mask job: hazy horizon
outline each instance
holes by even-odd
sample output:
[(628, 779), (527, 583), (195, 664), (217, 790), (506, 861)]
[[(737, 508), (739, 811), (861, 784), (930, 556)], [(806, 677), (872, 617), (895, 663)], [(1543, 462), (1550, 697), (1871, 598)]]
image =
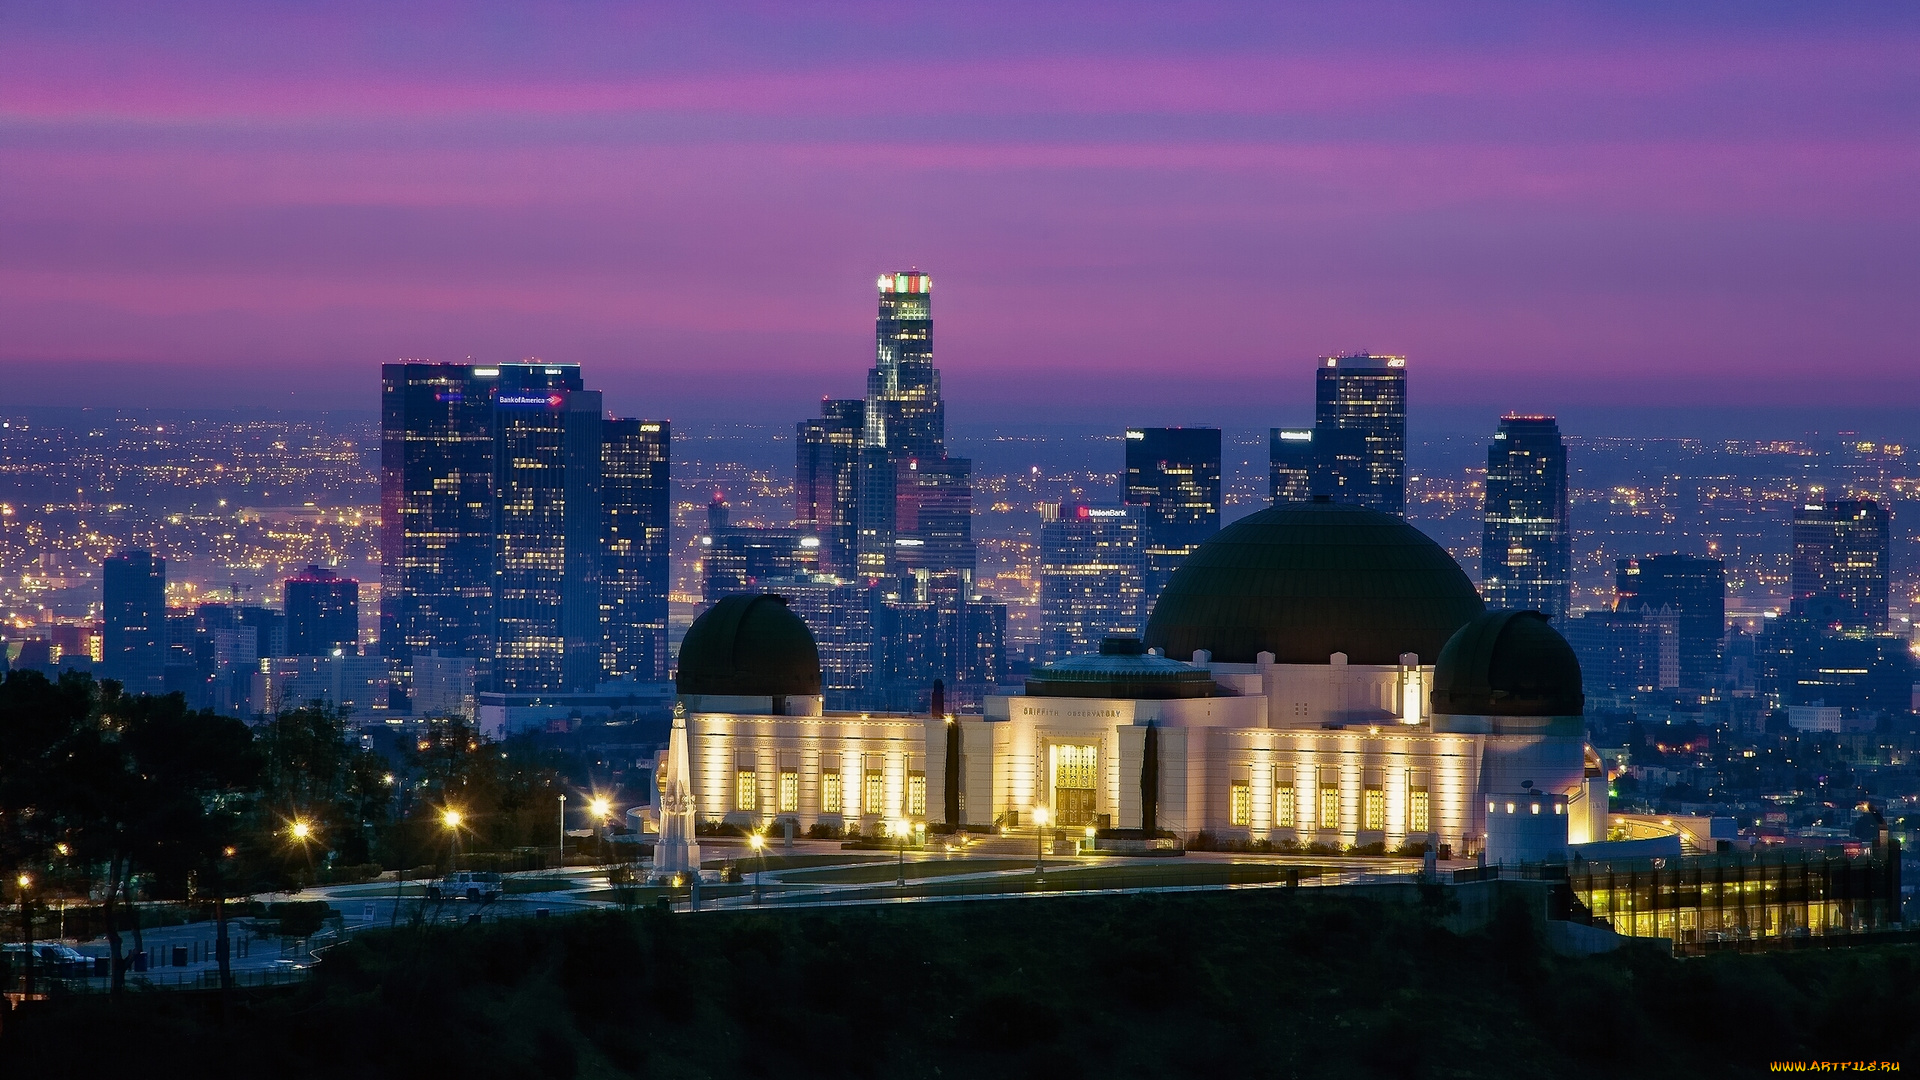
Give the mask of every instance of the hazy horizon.
[(1876, 408), (1919, 392), (1920, 104), (1912, 74), (1920, 17), (1913, 7), (1418, 5), (833, 5), (336, 5), (308, 11), (215, 1), (189, 7), (32, 5), (0, 12), (0, 368), (11, 402), (368, 407), (378, 363), (398, 358), (578, 361), (622, 409), (797, 419), (823, 395), (858, 396), (872, 353), (875, 275), (916, 264), (934, 275), (935, 354), (956, 414), (1160, 421), (1300, 413), (1314, 356), (1360, 348), (1409, 356), (1415, 405), (1569, 412), (1595, 406)]

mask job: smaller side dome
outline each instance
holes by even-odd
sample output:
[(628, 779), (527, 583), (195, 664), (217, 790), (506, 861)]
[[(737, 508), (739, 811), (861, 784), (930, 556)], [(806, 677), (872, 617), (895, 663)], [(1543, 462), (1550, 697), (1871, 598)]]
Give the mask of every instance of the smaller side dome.
[(675, 686), (680, 695), (775, 697), (820, 695), (821, 669), (816, 641), (804, 621), (788, 608), (785, 598), (774, 593), (725, 596), (700, 615), (689, 628), (681, 646)]
[(1583, 680), (1577, 656), (1565, 639), (1540, 612), (1495, 610), (1469, 621), (1447, 641), (1436, 660), (1431, 697), (1432, 712), (1439, 715), (1530, 717), (1578, 716), (1584, 712)]
[(1106, 636), (1098, 654), (1074, 656), (1035, 669), (1026, 680), (1026, 694), (1035, 697), (1078, 697), (1119, 699), (1174, 699), (1212, 696), (1217, 690), (1209, 670), (1150, 653), (1137, 637)]

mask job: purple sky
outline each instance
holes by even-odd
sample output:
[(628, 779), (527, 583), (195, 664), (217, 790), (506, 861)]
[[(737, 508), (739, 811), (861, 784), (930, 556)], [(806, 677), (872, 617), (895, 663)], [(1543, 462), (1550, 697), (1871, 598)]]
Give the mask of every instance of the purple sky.
[(914, 264), (935, 274), (936, 354), (957, 415), (1298, 420), (1315, 354), (1358, 348), (1409, 354), (1417, 402), (1547, 409), (1609, 404), (1886, 406), (1920, 391), (1920, 10), (1910, 5), (1500, 5), (914, 4), (871, 5), (399, 4), (10, 4), (0, 8), (0, 364), (15, 402), (87, 402), (372, 407), (377, 363), (397, 357), (578, 360), (621, 412), (797, 418), (823, 394), (857, 396), (871, 358), (874, 276)]

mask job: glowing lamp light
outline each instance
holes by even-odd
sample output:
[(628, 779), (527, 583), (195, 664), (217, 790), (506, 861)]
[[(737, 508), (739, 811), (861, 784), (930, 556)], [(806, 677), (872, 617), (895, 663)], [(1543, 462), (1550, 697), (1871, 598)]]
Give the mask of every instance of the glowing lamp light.
[(765, 838), (762, 834), (754, 833), (749, 836), (749, 843), (751, 848), (757, 852), (761, 851), (765, 845)]
[(290, 827), (290, 834), (295, 840), (304, 841), (310, 838), (312, 834), (312, 825), (304, 820), (296, 820)]
[(20, 873), (16, 879), (16, 884), (19, 889), (25, 890), (31, 887), (33, 880), (30, 874), (24, 873)]
[(1032, 811), (1032, 816), (1036, 826), (1042, 827), (1046, 826), (1050, 817), (1050, 810), (1045, 806), (1035, 806)]
[(463, 815), (457, 810), (449, 808), (443, 811), (441, 818), (443, 825), (450, 829), (456, 829), (463, 823)]
[(611, 811), (611, 801), (604, 797), (595, 797), (590, 802), (589, 807), (590, 813), (595, 817), (604, 819)]

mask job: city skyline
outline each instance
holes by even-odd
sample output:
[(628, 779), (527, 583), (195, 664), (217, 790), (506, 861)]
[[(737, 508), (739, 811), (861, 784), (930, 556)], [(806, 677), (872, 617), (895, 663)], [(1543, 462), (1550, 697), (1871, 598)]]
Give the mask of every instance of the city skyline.
[[(0, 212), (0, 359), (25, 403), (63, 400), (48, 371), (91, 377), (104, 404), (368, 406), (358, 376), (404, 356), (503, 364), (531, 356), (592, 367), (615, 407), (650, 386), (650, 415), (798, 415), (866, 349), (855, 320), (873, 267), (919, 266), (942, 274), (944, 396), (974, 416), (1047, 417), (1064, 398), (1088, 416), (1111, 417), (1123, 393), (1177, 414), (1125, 417), (1127, 423), (1241, 422), (1198, 414), (1224, 399), (1273, 412), (1302, 398), (1269, 376), (1300, 358), (1365, 348), (1413, 358), (1423, 403), (1569, 413), (1568, 405), (1867, 406), (1913, 389), (1913, 124), (1905, 70), (1920, 23), (1893, 6), (1832, 12), (1477, 9), (1465, 15), (1358, 6), (1311, 12), (943, 9), (914, 21), (766, 10), (759, 19), (538, 8), (475, 21), (341, 10), (311, 19), (215, 7), (84, 20), (52, 9), (14, 16), (0, 58), (10, 201)], [(925, 212), (872, 214), (904, 183)], [(1072, 290), (1076, 319), (1057, 318), (1059, 290)]]
[(1893, 1071), (1920, 1053), (1920, 500), (1920, 77), (1920, 7), (1892, 4), (1255, 3), (488, 0), (310, 5), (54, 3), (0, 5), (0, 829), (0, 1071), (7, 1075), (554, 1076), (1458, 1075)]

